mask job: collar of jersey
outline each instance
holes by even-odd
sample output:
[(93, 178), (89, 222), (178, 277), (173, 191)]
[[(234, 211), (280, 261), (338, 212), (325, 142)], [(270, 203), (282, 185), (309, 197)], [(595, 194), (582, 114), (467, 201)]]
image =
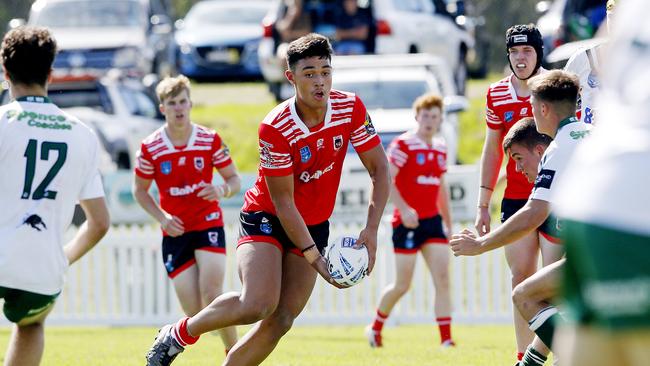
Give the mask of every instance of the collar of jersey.
[(24, 96), (17, 98), (16, 101), (21, 102), (43, 103), (52, 103), (51, 99), (46, 96)]
[(575, 116), (571, 116), (571, 117), (566, 118), (561, 121), (560, 122), (558, 126), (558, 131), (563, 127), (571, 123), (578, 122), (578, 120)]
[(294, 121), (297, 127), (306, 135), (317, 132), (321, 130), (325, 127), (330, 124), (331, 120), (332, 113), (331, 98), (328, 98), (326, 115), (325, 115), (323, 123), (321, 128), (317, 131), (311, 131), (301, 119), (297, 113), (296, 102), (296, 97), (294, 96), (290, 101), (289, 105), (292, 116), (293, 114)]

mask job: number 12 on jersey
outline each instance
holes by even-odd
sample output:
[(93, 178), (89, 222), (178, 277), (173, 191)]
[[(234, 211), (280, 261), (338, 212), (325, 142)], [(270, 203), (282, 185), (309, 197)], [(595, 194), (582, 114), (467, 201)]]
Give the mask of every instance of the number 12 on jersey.
[(68, 147), (66, 143), (45, 141), (40, 144), (40, 160), (49, 161), (50, 151), (55, 150), (58, 154), (56, 160), (43, 179), (32, 193), (32, 187), (36, 170), (37, 160), (38, 141), (34, 139), (30, 139), (24, 154), (26, 160), (25, 179), (21, 199), (29, 199), (38, 200), (43, 198), (48, 199), (56, 199), (57, 192), (46, 189), (58, 173), (66, 160)]

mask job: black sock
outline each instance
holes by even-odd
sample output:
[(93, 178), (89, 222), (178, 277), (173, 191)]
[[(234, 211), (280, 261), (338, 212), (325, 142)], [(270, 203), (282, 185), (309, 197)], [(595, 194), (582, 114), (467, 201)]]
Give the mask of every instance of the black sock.
[(539, 311), (529, 322), (529, 327), (542, 341), (550, 350), (552, 345), (553, 337), (556, 325), (563, 322), (563, 320), (554, 306), (550, 306)]
[(543, 366), (547, 358), (534, 349), (531, 344), (527, 349), (522, 359), (519, 363), (519, 366)]

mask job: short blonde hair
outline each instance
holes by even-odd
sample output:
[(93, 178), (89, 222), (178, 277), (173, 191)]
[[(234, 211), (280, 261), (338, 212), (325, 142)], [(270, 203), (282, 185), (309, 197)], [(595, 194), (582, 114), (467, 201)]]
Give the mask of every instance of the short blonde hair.
[(159, 83), (156, 88), (156, 93), (160, 103), (163, 103), (165, 99), (170, 97), (174, 97), (178, 95), (184, 90), (186, 90), (189, 97), (190, 91), (190, 81), (185, 75), (179, 75), (175, 77), (166, 77), (161, 81)]
[(443, 109), (443, 99), (439, 95), (432, 93), (424, 94), (420, 96), (414, 101), (413, 106), (416, 115), (423, 109), (430, 109), (435, 107), (439, 108), (442, 113)]

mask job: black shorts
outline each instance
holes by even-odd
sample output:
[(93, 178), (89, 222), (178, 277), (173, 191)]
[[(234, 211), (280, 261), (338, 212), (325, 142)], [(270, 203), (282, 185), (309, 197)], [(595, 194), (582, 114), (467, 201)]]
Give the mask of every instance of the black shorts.
[(223, 227), (214, 227), (209, 229), (198, 231), (187, 232), (178, 237), (164, 236), (162, 242), (162, 258), (169, 277), (173, 278), (186, 269), (192, 266), (196, 261), (194, 253), (195, 250), (202, 250), (225, 254), (226, 250), (225, 233)]
[[(240, 229), (238, 242), (238, 246), (242, 244), (253, 242), (262, 242), (272, 244), (283, 252), (287, 251), (295, 254), (299, 256), (304, 256), (288, 237), (279, 220), (276, 216), (262, 211), (246, 212), (241, 211), (240, 214)], [(306, 226), (320, 253), (324, 255), (324, 249), (328, 246), (329, 230), (329, 220), (319, 224)]]
[(430, 244), (448, 244), (448, 240), (443, 230), (442, 219), (440, 214), (430, 218), (420, 219), (418, 227), (414, 229), (407, 228), (402, 224), (394, 227), (392, 237), (394, 252), (402, 254), (412, 254), (417, 252), (423, 245)]
[(501, 205), (501, 223), (503, 223), (516, 213), (518, 211), (525, 206), (528, 200), (526, 199), (509, 199), (503, 198)]

